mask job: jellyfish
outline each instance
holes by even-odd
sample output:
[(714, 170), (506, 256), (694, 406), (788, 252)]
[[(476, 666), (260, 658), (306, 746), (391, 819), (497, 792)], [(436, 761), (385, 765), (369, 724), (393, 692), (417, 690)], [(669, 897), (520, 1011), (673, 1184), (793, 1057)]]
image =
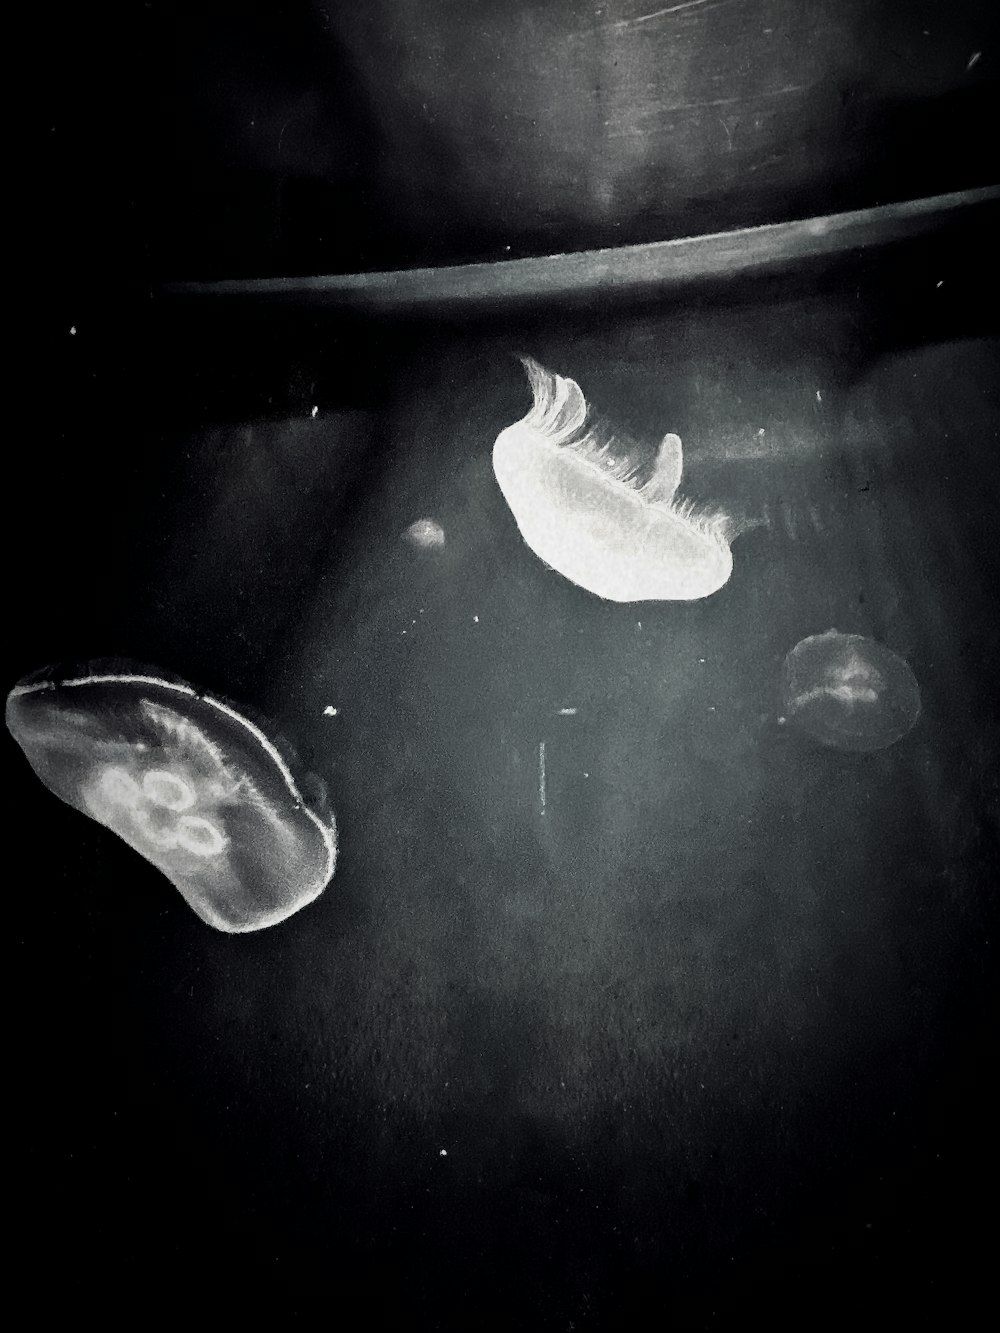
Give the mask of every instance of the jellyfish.
[(732, 571), (731, 526), (727, 516), (699, 512), (691, 502), (676, 499), (682, 471), (682, 444), (676, 433), (663, 436), (650, 477), (643, 481), (634, 449), (623, 446), (601, 421), (594, 419), (576, 381), (548, 371), (529, 358), (522, 358), (532, 388), (533, 404), (525, 418), (501, 431), (493, 450), (494, 474), (526, 543), (541, 560), (579, 586), (604, 599), (617, 602), (700, 599), (714, 593), (726, 583)]
[(278, 923), (318, 897), (333, 875), (337, 852), (336, 825), (322, 798), (307, 802), (279, 750), (261, 729), (230, 704), (203, 694), (183, 682), (99, 662), (80, 674), (49, 669), (25, 678), (8, 694), (6, 724), (41, 782), (59, 798), (113, 831), (167, 877), (199, 917), (222, 932), (248, 932)]
[(885, 646), (861, 635), (844, 634), (834, 630), (805, 638), (794, 646), (785, 658), (783, 680), (783, 704), (786, 716), (795, 727), (825, 745), (849, 751), (868, 752), (886, 748), (906, 736), (918, 719), (921, 707), (919, 686), (907, 662)]
[(443, 547), (446, 543), (446, 535), (442, 526), (435, 520), (429, 517), (423, 517), (413, 522), (406, 530), (403, 535), (404, 539), (411, 545), (417, 548), (430, 550)]

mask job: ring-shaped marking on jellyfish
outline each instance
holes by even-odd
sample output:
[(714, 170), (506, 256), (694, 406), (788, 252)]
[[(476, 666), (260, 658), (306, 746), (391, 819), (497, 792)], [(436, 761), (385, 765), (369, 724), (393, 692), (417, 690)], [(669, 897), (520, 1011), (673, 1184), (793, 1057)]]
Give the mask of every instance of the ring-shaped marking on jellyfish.
[(337, 859), (336, 822), (331, 812), (308, 805), (284, 757), (262, 729), (227, 702), (202, 694), (185, 683), (142, 672), (94, 670), (90, 675), (50, 673), (20, 682), (7, 697), (7, 724), (41, 781), (61, 799), (110, 828), (167, 876), (199, 916), (218, 929), (231, 932), (257, 930), (282, 920), (318, 896), (332, 877)]
[(184, 815), (178, 821), (176, 834), (178, 845), (195, 855), (202, 857), (213, 857), (219, 855), (225, 848), (227, 840), (215, 825), (204, 817)]
[(188, 783), (167, 769), (147, 770), (143, 777), (142, 788), (146, 796), (155, 804), (174, 811), (183, 811), (195, 804), (196, 796)]
[(142, 800), (142, 791), (139, 785), (124, 769), (117, 767), (109, 767), (102, 772), (99, 779), (99, 791), (109, 802), (132, 809)]

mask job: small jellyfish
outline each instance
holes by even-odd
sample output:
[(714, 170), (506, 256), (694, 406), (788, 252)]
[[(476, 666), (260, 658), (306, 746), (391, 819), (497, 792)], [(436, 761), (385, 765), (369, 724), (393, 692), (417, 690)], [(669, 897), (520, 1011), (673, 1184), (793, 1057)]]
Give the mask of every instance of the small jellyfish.
[(727, 582), (733, 569), (730, 522), (724, 515), (699, 513), (691, 503), (675, 499), (682, 471), (682, 448), (679, 436), (667, 433), (660, 444), (651, 476), (642, 482), (635, 452), (623, 446), (601, 422), (593, 419), (578, 384), (571, 379), (550, 373), (531, 359), (523, 358), (533, 394), (532, 408), (523, 419), (499, 433), (492, 453), (495, 476), (526, 543), (546, 564), (595, 595), (618, 603), (651, 600), (693, 600), (713, 594)]
[(884, 646), (862, 635), (842, 634), (833, 629), (801, 640), (786, 656), (783, 677), (783, 704), (788, 720), (797, 728), (825, 745), (849, 751), (868, 752), (889, 747), (909, 732), (920, 716), (920, 689), (907, 662)]
[(404, 539), (411, 545), (423, 549), (438, 549), (444, 546), (446, 542), (446, 534), (441, 525), (435, 519), (424, 517), (413, 522), (403, 534)]
[(187, 684), (100, 662), (81, 674), (37, 673), (17, 684), (6, 700), (6, 724), (38, 777), (56, 796), (113, 831), (163, 873), (203, 921), (225, 932), (247, 932), (278, 923), (318, 897), (334, 873), (337, 851), (335, 820), (322, 801), (307, 805), (284, 758), (260, 728), (227, 703), (200, 694)]

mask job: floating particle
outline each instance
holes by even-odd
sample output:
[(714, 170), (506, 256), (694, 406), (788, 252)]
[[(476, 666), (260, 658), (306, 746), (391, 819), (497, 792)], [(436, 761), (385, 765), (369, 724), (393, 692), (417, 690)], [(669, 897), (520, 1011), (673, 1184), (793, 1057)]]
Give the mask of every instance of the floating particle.
[(404, 539), (412, 545), (422, 549), (438, 549), (444, 546), (446, 542), (446, 537), (443, 527), (433, 519), (426, 516), (413, 522), (406, 530), (403, 535)]
[(603, 423), (593, 419), (577, 382), (549, 372), (528, 357), (523, 359), (534, 399), (528, 415), (499, 434), (492, 453), (495, 476), (526, 543), (540, 559), (574, 583), (602, 598), (618, 602), (653, 600), (693, 600), (714, 593), (726, 583), (732, 571), (729, 521), (724, 515), (699, 513), (692, 504), (675, 499), (682, 472), (682, 441), (673, 433), (663, 437), (650, 479), (640, 482), (636, 452), (623, 447)]
[(920, 715), (920, 689), (907, 662), (885, 646), (861, 635), (842, 634), (834, 630), (802, 639), (785, 658), (782, 694), (785, 720), (820, 743), (847, 751), (865, 752), (879, 750), (894, 744), (910, 731)]
[(7, 698), (6, 723), (39, 779), (59, 798), (112, 830), (163, 873), (204, 921), (225, 932), (249, 932), (280, 922), (317, 897), (333, 875), (337, 852), (335, 820), (329, 811), (307, 805), (284, 758), (260, 728), (227, 703), (200, 694), (185, 683), (98, 662), (86, 674), (38, 673), (18, 683)]

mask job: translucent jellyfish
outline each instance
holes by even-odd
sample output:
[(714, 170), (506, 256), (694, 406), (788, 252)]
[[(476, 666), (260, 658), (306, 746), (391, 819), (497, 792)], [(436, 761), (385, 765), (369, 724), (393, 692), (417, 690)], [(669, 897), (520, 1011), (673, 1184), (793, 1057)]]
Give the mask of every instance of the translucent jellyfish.
[(825, 745), (851, 751), (866, 752), (889, 747), (909, 732), (919, 717), (921, 704), (918, 684), (906, 662), (886, 647), (864, 636), (843, 634), (834, 629), (801, 640), (786, 656), (783, 679), (783, 706), (788, 720), (797, 728)]
[(441, 525), (435, 519), (424, 517), (413, 522), (406, 530), (402, 536), (410, 545), (424, 549), (442, 548), (446, 542), (446, 534)]
[(335, 820), (319, 803), (307, 804), (279, 750), (256, 725), (227, 703), (202, 695), (181, 682), (97, 664), (85, 674), (37, 673), (16, 685), (6, 700), (6, 723), (38, 778), (59, 798), (114, 831), (169, 879), (197, 914), (210, 925), (227, 932), (250, 932), (278, 923), (317, 897), (333, 875), (337, 852)]
[(622, 445), (600, 421), (593, 419), (578, 384), (571, 379), (550, 373), (531, 359), (523, 358), (534, 400), (528, 415), (499, 434), (492, 453), (495, 476), (527, 545), (549, 566), (597, 596), (616, 602), (701, 599), (725, 585), (733, 568), (729, 521), (724, 515), (699, 513), (691, 503), (675, 499), (682, 472), (682, 449), (680, 437), (669, 433), (661, 441), (651, 476), (643, 482), (634, 450)]

